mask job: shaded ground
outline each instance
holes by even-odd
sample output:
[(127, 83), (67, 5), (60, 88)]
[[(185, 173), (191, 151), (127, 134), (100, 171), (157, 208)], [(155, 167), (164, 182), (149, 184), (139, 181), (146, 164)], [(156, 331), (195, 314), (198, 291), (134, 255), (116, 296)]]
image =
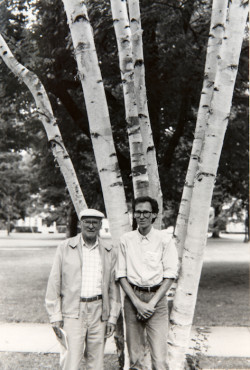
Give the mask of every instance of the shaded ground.
[(249, 285), (249, 263), (227, 263), (227, 264), (216, 262), (218, 263), (205, 263), (202, 270), (194, 319), (194, 325), (221, 326), (250, 326)]

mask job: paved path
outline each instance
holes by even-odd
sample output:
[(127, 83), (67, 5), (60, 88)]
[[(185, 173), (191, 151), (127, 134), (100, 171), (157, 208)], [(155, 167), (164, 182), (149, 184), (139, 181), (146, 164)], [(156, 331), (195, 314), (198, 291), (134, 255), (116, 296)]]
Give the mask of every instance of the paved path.
[[(244, 327), (193, 327), (190, 342), (189, 353), (194, 355), (198, 352), (208, 356), (233, 357), (250, 357), (250, 328)], [(59, 353), (59, 346), (54, 333), (49, 324), (15, 323), (0, 323), (0, 352), (28, 352), (55, 353)], [(106, 345), (105, 353), (116, 353), (114, 338), (109, 338)]]

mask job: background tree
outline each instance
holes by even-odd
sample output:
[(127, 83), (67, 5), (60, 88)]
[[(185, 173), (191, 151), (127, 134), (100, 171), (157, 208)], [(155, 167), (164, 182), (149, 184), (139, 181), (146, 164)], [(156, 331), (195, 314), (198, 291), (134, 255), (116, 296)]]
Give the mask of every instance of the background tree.
[[(144, 48), (144, 55), (149, 112), (156, 147), (164, 201), (164, 227), (174, 225), (178, 210), (191, 148), (201, 88), (211, 9), (211, 5), (200, 1), (141, 1), (141, 14)], [(14, 46), (18, 60), (36, 73), (40, 78), (49, 94), (53, 110), (58, 120), (63, 139), (76, 168), (80, 183), (87, 191), (85, 197), (89, 206), (100, 205), (104, 211), (100, 185), (96, 170), (88, 129), (88, 123), (75, 63), (73, 49), (61, 1), (48, 1), (42, 0), (37, 3), (6, 0), (1, 2), (1, 28), (10, 46)], [(128, 144), (125, 132), (126, 126), (115, 35), (113, 27), (109, 1), (88, 1), (89, 15), (94, 31), (95, 42), (103, 77), (119, 164), (122, 174), (127, 200), (132, 198)], [(247, 136), (241, 135), (241, 131), (247, 132), (248, 128), (247, 112), (248, 102), (246, 93), (248, 53), (247, 41), (243, 46), (236, 86), (236, 91), (226, 139), (216, 185), (225, 180), (227, 192), (223, 192), (221, 200), (227, 202), (228, 194), (239, 188), (229, 179), (235, 171), (225, 171), (223, 161), (224, 155), (237, 166), (237, 153), (234, 157), (226, 142), (231, 140), (231, 122), (239, 123), (241, 130), (234, 129), (234, 140), (241, 145), (236, 147), (242, 154), (241, 147), (247, 147)], [(1, 112), (7, 108), (7, 114), (15, 116), (23, 125), (20, 130), (28, 132), (27, 125), (36, 118), (32, 112), (32, 98), (24, 88), (16, 85), (15, 79), (1, 67), (0, 72), (1, 94)], [(43, 165), (44, 177), (40, 171), (40, 178), (47, 179), (41, 187), (44, 195), (53, 185), (54, 179), (46, 177), (46, 170), (53, 162), (52, 156), (46, 154), (47, 146), (44, 133), (37, 125), (37, 134), (44, 139), (44, 151), (41, 151), (41, 144), (33, 153)], [(23, 11), (29, 7), (36, 16), (36, 22), (27, 24), (27, 17)], [(243, 160), (239, 170), (240, 174), (248, 172), (247, 162)], [(92, 193), (89, 179), (94, 186), (98, 192)], [(61, 192), (63, 202), (65, 190)]]

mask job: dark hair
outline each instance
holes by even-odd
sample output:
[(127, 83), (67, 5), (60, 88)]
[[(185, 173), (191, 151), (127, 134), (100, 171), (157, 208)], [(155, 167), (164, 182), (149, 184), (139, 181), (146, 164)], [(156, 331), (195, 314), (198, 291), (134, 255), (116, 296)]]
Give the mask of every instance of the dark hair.
[[(151, 204), (152, 212), (156, 214), (158, 214), (159, 210), (158, 204), (156, 200), (148, 196), (140, 196), (135, 199), (133, 203), (133, 213), (135, 210), (135, 206), (140, 203), (150, 202), (149, 203)], [(154, 222), (156, 218), (152, 219), (152, 223), (154, 223)]]

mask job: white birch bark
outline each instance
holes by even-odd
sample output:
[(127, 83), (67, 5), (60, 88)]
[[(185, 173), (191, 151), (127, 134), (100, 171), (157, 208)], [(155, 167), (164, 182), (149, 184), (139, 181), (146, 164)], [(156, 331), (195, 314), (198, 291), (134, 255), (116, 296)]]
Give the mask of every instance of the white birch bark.
[(225, 35), (219, 57), (219, 62), (214, 85), (214, 90), (210, 108), (200, 162), (198, 168), (195, 179), (189, 218), (186, 241), (185, 241), (181, 272), (177, 288), (170, 320), (171, 324), (169, 334), (169, 370), (184, 370), (185, 355), (188, 345), (194, 312), (202, 264), (208, 226), (210, 204), (220, 156), (229, 116), (237, 71), (241, 47), (248, 13), (248, 2), (240, 0), (235, 0), (230, 3), (228, 20), (225, 31)]
[(109, 115), (105, 94), (102, 78), (95, 47), (92, 29), (89, 20), (85, 1), (77, 0), (63, 0), (64, 5), (73, 42), (78, 69), (79, 78), (81, 82), (84, 94), (94, 152), (101, 182), (105, 205), (110, 226), (113, 242), (116, 244), (122, 234), (130, 229), (129, 219), (128, 214), (123, 184), (119, 168), (113, 140)]
[(138, 113), (139, 120), (143, 144), (144, 154), (146, 159), (149, 181), (149, 192), (150, 196), (157, 200), (159, 207), (159, 213), (154, 225), (154, 227), (161, 229), (163, 202), (161, 188), (155, 149), (151, 127), (149, 114), (148, 110), (145, 77), (145, 72), (143, 48), (141, 21), (139, 0), (128, 0), (131, 35), (134, 70), (135, 89)]
[(219, 51), (221, 46), (224, 33), (227, 13), (227, 1), (223, 0), (214, 0), (212, 8), (211, 20), (206, 59), (203, 84), (199, 106), (193, 144), (188, 168), (187, 172), (181, 201), (174, 234), (176, 246), (178, 251), (179, 258), (181, 259), (188, 225), (188, 220), (193, 189), (194, 180), (201, 152), (202, 145), (204, 137), (207, 119), (213, 92), (215, 77), (217, 69)]
[(139, 121), (135, 91), (134, 78), (134, 70), (132, 54), (131, 33), (127, 12), (126, 1), (120, 0), (110, 0), (118, 48), (119, 60), (122, 82), (124, 98), (128, 134), (130, 150), (131, 165), (134, 194), (135, 197), (146, 195), (149, 195), (149, 182), (146, 162), (143, 149), (143, 145)]
[(27, 86), (34, 98), (37, 107), (37, 111), (45, 129), (54, 157), (60, 168), (76, 211), (79, 216), (79, 212), (87, 207), (86, 203), (79, 184), (73, 165), (64, 145), (55, 117), (54, 117), (50, 102), (44, 87), (36, 75), (17, 61), (8, 47), (2, 36), (0, 34), (0, 53), (3, 60), (11, 71)]

